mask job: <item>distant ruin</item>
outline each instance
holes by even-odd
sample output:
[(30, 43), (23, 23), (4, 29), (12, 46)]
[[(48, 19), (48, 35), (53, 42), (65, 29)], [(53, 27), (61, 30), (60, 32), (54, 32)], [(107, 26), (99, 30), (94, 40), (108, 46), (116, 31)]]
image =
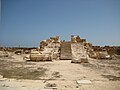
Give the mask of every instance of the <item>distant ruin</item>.
[(34, 51), (32, 51), (30, 56), (30, 60), (35, 61), (51, 61), (60, 59), (61, 60), (73, 60), (73, 61), (77, 60), (79, 62), (83, 62), (85, 59), (85, 62), (87, 62), (89, 55), (88, 57), (87, 48), (84, 46), (88, 46), (92, 44), (88, 43), (87, 43), (85, 39), (80, 39), (80, 37), (78, 36), (73, 36), (72, 34), (71, 39), (71, 41), (64, 41), (60, 40), (60, 37), (58, 36), (54, 37), (50, 37), (50, 39), (47, 39), (40, 42), (40, 46), (38, 52)]
[(15, 52), (15, 54), (19, 54), (23, 53), (26, 54), (30, 54), (28, 58), (27, 56), (27, 60), (36, 61), (46, 61), (63, 60), (72, 60), (70, 61), (74, 63), (88, 62), (89, 60), (89, 58), (100, 59), (114, 59), (119, 58), (120, 52), (120, 46), (106, 46), (102, 47), (98, 46), (94, 46), (90, 43), (85, 40), (87, 39), (83, 39), (78, 36), (74, 35), (71, 35), (71, 41), (60, 40), (60, 37), (58, 36), (48, 38), (50, 39), (42, 40), (40, 43), (39, 47), (37, 48), (38, 47), (28, 48), (17, 47), (9, 48), (11, 47), (4, 48), (6, 47), (1, 47), (0, 50), (8, 51), (11, 52)]
[(111, 59), (111, 56), (109, 52), (108, 54), (108, 50), (110, 49), (106, 49), (100, 48), (103, 50), (95, 50), (98, 48), (94, 46), (92, 46), (92, 44), (87, 42), (86, 39), (81, 39), (79, 36), (71, 35), (71, 41), (64, 41), (60, 40), (60, 37), (58, 36), (54, 37), (50, 37), (50, 39), (47, 39), (40, 42), (40, 46), (38, 50), (39, 51), (31, 51), (30, 60), (35, 61), (46, 61), (63, 60), (71, 60), (71, 62), (75, 62), (79, 63), (84, 62), (88, 62), (89, 57), (90, 58), (99, 59)]

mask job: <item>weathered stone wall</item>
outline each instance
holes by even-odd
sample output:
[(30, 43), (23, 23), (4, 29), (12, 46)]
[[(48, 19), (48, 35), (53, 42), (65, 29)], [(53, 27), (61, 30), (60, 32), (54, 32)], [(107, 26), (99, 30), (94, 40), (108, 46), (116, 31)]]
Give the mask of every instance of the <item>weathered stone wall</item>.
[(40, 47), (39, 51), (40, 55), (38, 55), (42, 57), (41, 60), (43, 57), (43, 61), (48, 61), (46, 60), (52, 61), (58, 59), (59, 59), (60, 55), (60, 40), (59, 36), (55, 36), (57, 37), (50, 37), (50, 39), (44, 40), (40, 42)]
[(86, 43), (86, 39), (81, 39), (79, 36), (71, 35), (71, 42), (74, 43)]
[(71, 44), (72, 54), (72, 62), (77, 62), (81, 63), (82, 62), (88, 62), (88, 56), (87, 51), (81, 43), (73, 43)]
[(38, 53), (34, 54), (36, 53), (31, 53), (30, 58), (32, 61), (52, 61), (58, 59), (59, 59), (60, 55), (60, 40), (59, 36), (55, 36), (57, 37), (50, 37), (50, 39), (44, 40), (40, 42), (40, 47), (38, 51), (37, 50)]
[(115, 54), (120, 55), (120, 47), (111, 47), (107, 46), (103, 47), (97, 46), (92, 46), (92, 44), (87, 42), (86, 43), (86, 39), (81, 39), (79, 36), (71, 35), (71, 41), (69, 42), (66, 41), (62, 42), (60, 41), (60, 37), (58, 36), (54, 37), (50, 37), (50, 39), (47, 39), (40, 42), (39, 54), (34, 54), (30, 55), (35, 59), (36, 58), (39, 62), (39, 60), (48, 61), (46, 60), (51, 60), (51, 61), (59, 59), (66, 60), (72, 60), (74, 63), (75, 59), (77, 62), (88, 62), (88, 58), (103, 59), (111, 59), (111, 55)]
[(86, 42), (86, 39), (81, 39), (79, 36), (71, 35), (71, 42), (72, 56), (72, 62), (80, 63), (83, 62), (88, 62), (89, 55), (88, 54), (90, 53), (87, 53), (91, 51), (91, 48), (92, 44)]

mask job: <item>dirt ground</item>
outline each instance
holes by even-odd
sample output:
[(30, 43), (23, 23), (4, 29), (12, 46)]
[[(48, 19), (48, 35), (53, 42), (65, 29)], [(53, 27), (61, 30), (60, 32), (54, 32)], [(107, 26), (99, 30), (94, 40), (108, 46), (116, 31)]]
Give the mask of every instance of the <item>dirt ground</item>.
[[(30, 62), (23, 60), (23, 56), (25, 55), (18, 55), (12, 54), (12, 56), (8, 57), (0, 57), (0, 90), (120, 90), (120, 59), (114, 60), (97, 60), (89, 59), (89, 63), (76, 64), (71, 62), (70, 60), (58, 60), (51, 62)], [(88, 80), (92, 83), (77, 83), (78, 80)]]

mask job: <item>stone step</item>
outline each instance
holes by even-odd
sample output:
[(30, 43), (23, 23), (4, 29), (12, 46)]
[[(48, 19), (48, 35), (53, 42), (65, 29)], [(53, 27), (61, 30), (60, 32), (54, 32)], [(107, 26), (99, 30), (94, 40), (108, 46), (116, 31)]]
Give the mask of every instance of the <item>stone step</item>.
[(71, 43), (69, 42), (63, 42), (61, 45), (60, 58), (62, 60), (71, 60), (72, 58)]

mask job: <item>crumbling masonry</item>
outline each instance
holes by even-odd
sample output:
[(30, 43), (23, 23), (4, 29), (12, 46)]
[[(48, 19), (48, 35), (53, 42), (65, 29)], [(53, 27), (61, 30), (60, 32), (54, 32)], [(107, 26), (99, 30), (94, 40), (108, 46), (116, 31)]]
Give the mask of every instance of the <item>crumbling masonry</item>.
[[(35, 61), (47, 61), (62, 60), (71, 60), (71, 62), (75, 63), (88, 62), (88, 59), (91, 57), (96, 58), (97, 56), (92, 47), (92, 44), (87, 42), (86, 43), (86, 39), (81, 39), (79, 36), (71, 35), (71, 41), (61, 41), (59, 36), (54, 37), (50, 37), (50, 39), (44, 40), (40, 42), (40, 46), (38, 50), (39, 51), (36, 51), (32, 50), (30, 56), (30, 60)], [(103, 55), (102, 56), (106, 57), (107, 58), (106, 55), (109, 55), (106, 52), (104, 56), (104, 52), (103, 54), (102, 52)]]

